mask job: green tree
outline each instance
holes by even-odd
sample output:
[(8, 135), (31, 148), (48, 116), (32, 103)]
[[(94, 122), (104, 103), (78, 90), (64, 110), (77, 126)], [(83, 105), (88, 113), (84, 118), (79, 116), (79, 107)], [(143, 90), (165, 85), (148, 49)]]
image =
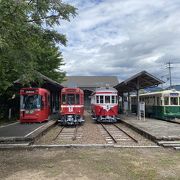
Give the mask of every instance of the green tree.
[(22, 76), (22, 82), (27, 83), (35, 79), (37, 71), (57, 81), (61, 82), (65, 74), (58, 70), (63, 64), (63, 59), (61, 53), (56, 45), (58, 44), (66, 45), (67, 41), (65, 35), (59, 33), (54, 30), (54, 25), (60, 25), (61, 21), (65, 20), (69, 21), (71, 16), (76, 16), (76, 10), (73, 6), (64, 3), (60, 0), (0, 0), (0, 69), (0, 94), (2, 94), (6, 89), (12, 85), (12, 82)]

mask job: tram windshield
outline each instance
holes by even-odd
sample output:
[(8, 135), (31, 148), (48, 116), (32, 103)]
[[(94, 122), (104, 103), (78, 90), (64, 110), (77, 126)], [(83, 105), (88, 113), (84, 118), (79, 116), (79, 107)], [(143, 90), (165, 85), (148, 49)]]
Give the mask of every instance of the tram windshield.
[(62, 104), (66, 104), (70, 105), (79, 104), (80, 103), (79, 98), (79, 94), (63, 94), (62, 97)]
[(37, 109), (41, 108), (41, 96), (39, 95), (21, 95), (20, 104), (20, 108), (23, 109), (29, 110), (30, 109), (34, 109), (39, 108)]

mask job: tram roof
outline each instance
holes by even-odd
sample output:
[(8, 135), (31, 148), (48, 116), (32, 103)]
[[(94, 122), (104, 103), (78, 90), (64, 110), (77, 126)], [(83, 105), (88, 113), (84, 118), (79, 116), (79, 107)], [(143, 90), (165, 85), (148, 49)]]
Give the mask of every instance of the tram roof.
[[(180, 91), (178, 91), (174, 89), (169, 89), (171, 90), (164, 90), (153, 92), (149, 92), (141, 93), (140, 96), (148, 96), (161, 95), (165, 95), (170, 94), (168, 95), (172, 94), (173, 96), (174, 93), (178, 95), (180, 95)], [(136, 97), (135, 93), (134, 95), (130, 95), (133, 97), (135, 96)]]
[(114, 88), (110, 87), (100, 87), (102, 88), (98, 88), (94, 91), (97, 92), (116, 92), (118, 91)]
[(135, 91), (138, 89), (143, 89), (148, 87), (157, 86), (160, 84), (164, 83), (164, 81), (163, 81), (151, 74), (145, 71), (140, 71), (142, 72), (138, 73), (124, 81), (120, 83), (113, 87), (117, 89), (119, 93), (123, 93)]

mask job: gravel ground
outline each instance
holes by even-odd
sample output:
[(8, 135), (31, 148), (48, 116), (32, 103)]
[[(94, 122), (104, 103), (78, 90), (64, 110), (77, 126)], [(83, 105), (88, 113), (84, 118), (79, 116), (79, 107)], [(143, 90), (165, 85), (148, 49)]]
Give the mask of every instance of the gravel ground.
[[(75, 128), (73, 126), (71, 127), (65, 127), (60, 135), (55, 139), (55, 138), (61, 129), (62, 127), (58, 125), (53, 128), (38, 140), (34, 143), (37, 144), (106, 144), (110, 143), (105, 139), (107, 139), (109, 135), (107, 135), (106, 131), (104, 134), (103, 130), (104, 131), (100, 124), (95, 123), (88, 112), (85, 112), (85, 123), (78, 127), (77, 134), (77, 139), (73, 141), (72, 139), (74, 132)], [(131, 139), (126, 141), (126, 140), (117, 141), (118, 143), (117, 142), (118, 145), (131, 146), (145, 146), (156, 145), (153, 142), (145, 138), (131, 129), (127, 127), (123, 124), (119, 122), (119, 123), (116, 124), (123, 129), (129, 134), (137, 140), (138, 140), (138, 143), (133, 142)], [(123, 139), (123, 138), (127, 139), (126, 135), (125, 135), (121, 132), (120, 138)], [(115, 127), (116, 131), (120, 131), (116, 129)]]

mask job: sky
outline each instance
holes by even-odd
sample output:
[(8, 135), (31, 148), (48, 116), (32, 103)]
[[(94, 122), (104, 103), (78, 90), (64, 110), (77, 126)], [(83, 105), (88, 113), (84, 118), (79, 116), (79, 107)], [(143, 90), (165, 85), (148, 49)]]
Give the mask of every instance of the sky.
[(78, 75), (79, 76), (117, 76), (120, 82), (141, 71), (145, 70), (160, 78), (166, 82), (169, 76), (168, 69), (166, 63), (170, 61), (171, 62), (172, 80), (173, 84), (180, 84), (180, 0), (94, 0), (64, 0), (63, 2), (71, 4), (77, 8), (77, 14), (75, 18), (71, 18), (71, 22), (62, 22), (60, 26), (56, 27), (57, 32), (65, 33), (68, 40), (67, 46), (65, 47), (60, 46), (66, 65), (62, 68), (70, 76)]

